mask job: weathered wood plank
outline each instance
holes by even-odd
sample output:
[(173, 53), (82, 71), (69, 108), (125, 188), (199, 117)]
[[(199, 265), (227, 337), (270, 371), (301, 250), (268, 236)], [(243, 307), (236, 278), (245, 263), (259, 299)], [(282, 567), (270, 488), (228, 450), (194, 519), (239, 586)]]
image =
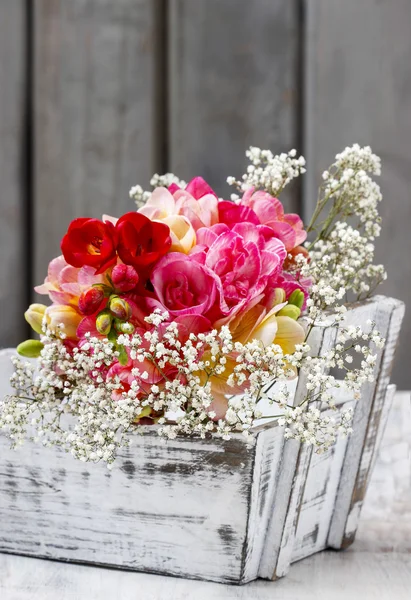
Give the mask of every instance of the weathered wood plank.
[[(376, 258), (387, 266), (388, 280), (381, 289), (383, 293), (400, 299), (411, 306), (411, 263), (405, 250), (409, 245), (409, 224), (411, 220), (411, 203), (404, 199), (409, 198), (410, 176), (410, 162), (409, 141), (411, 137), (411, 113), (409, 106), (411, 79), (409, 60), (411, 53), (411, 38), (409, 34), (409, 25), (411, 21), (411, 3), (407, 0), (384, 1), (378, 0), (305, 0), (306, 25), (305, 70), (305, 153), (309, 167), (303, 181), (306, 185), (304, 199), (307, 214), (311, 214), (321, 174), (338, 151), (355, 142), (364, 145), (369, 144), (382, 159), (382, 176), (379, 182), (385, 197), (380, 207), (383, 220), (382, 234), (376, 244)], [(399, 352), (393, 374), (393, 382), (403, 389), (411, 389), (408, 342), (411, 335), (411, 318), (404, 322)]]
[(256, 444), (252, 486), (249, 502), (249, 509), (247, 527), (247, 532), (242, 583), (246, 583), (255, 579), (259, 576), (259, 567), (265, 543), (268, 524), (271, 517), (274, 498), (277, 489), (282, 463), (281, 459), (284, 447), (284, 438), (283, 429), (274, 425), (258, 433)]
[(81, 216), (100, 217), (102, 213), (118, 215), (133, 209), (134, 205), (128, 195), (129, 188), (137, 182), (147, 187), (151, 174), (158, 169), (157, 156), (159, 139), (156, 131), (157, 106), (156, 39), (157, 27), (156, 18), (157, 2), (148, 0), (64, 0), (57, 1), (39, 0), (33, 3), (35, 27), (35, 206), (34, 223), (35, 277), (37, 283), (45, 277), (48, 261), (59, 253), (59, 242), (71, 219)]
[[(251, 144), (277, 152), (284, 152), (299, 145), (298, 128), (298, 102), (300, 79), (298, 75), (299, 30), (298, 3), (294, 0), (257, 0), (251, 3), (244, 0), (169, 0), (170, 72), (170, 125), (169, 160), (171, 170), (186, 179), (201, 174), (221, 194), (230, 191), (225, 183), (227, 175), (239, 175), (244, 172), (245, 161), (244, 150)], [(288, 195), (288, 209), (298, 207), (296, 192)]]
[(8, 449), (8, 440), (0, 436), (0, 551), (79, 562), (83, 562), (179, 576), (229, 582), (240, 582), (254, 455), (243, 439), (233, 439), (229, 441), (178, 440), (161, 444), (156, 431), (136, 438), (133, 448), (120, 454), (116, 468), (109, 473), (103, 465), (87, 466), (60, 452), (51, 452), (37, 445), (28, 444), (14, 453)]
[[(285, 444), (281, 464), (281, 468), (273, 504), (271, 516), (267, 529), (265, 546), (260, 565), (259, 575), (263, 578), (269, 578), (280, 577), (286, 574), (290, 566), (295, 534), (298, 522), (299, 508), (302, 499), (308, 469), (311, 458), (312, 448), (306, 446), (302, 446), (294, 440), (288, 440)], [(335, 331), (326, 327), (318, 326), (312, 330), (309, 339), (312, 355), (317, 355), (328, 350), (334, 343)], [(302, 373), (299, 377), (293, 402), (296, 406), (303, 401), (306, 393), (306, 376)]]
[[(329, 529), (331, 520), (335, 505), (335, 499), (341, 474), (341, 470), (348, 439), (340, 436), (335, 445), (323, 454), (312, 453), (310, 462), (307, 472), (305, 485), (300, 503), (298, 520), (291, 559), (291, 563), (302, 559), (326, 548)], [(329, 416), (335, 419), (339, 416), (332, 411), (326, 411)], [(349, 407), (345, 405), (344, 410)]]
[(361, 400), (356, 403), (353, 420), (353, 433), (350, 437), (344, 461), (339, 488), (337, 495), (334, 514), (329, 533), (328, 545), (334, 548), (347, 547), (354, 539), (360, 510), (365, 494), (373, 456), (375, 451), (377, 436), (381, 418), (381, 413), (391, 372), (394, 355), (398, 340), (399, 332), (404, 312), (404, 305), (399, 301), (383, 297), (378, 295), (373, 302), (376, 307), (375, 321), (377, 328), (386, 339), (385, 349), (379, 353), (375, 369), (376, 381), (372, 383), (367, 383), (363, 387)]
[(26, 2), (22, 0), (0, 0), (0, 182), (1, 186), (0, 203), (1, 218), (0, 223), (1, 258), (0, 283), (0, 347), (15, 345), (27, 334), (24, 320), (22, 316), (28, 296), (28, 276), (29, 270), (26, 228), (27, 194), (26, 177), (26, 153), (29, 140), (25, 139), (27, 115), (26, 96), (26, 57)]

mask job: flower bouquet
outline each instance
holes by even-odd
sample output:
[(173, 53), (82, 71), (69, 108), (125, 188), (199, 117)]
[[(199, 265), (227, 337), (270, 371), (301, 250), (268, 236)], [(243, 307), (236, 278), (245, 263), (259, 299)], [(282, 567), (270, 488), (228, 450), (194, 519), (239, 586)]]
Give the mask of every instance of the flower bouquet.
[[(16, 447), (26, 438), (67, 451), (81, 461), (104, 462), (111, 468), (118, 455), (125, 475), (149, 468), (159, 494), (171, 481), (182, 486), (178, 473), (186, 475), (192, 487), (188, 520), (192, 523), (202, 499), (221, 502), (211, 510), (210, 540), (199, 543), (193, 560), (172, 545), (176, 524), (168, 532), (173, 558), (166, 560), (159, 549), (163, 537), (152, 550), (157, 559), (102, 557), (97, 562), (204, 578), (242, 582), (261, 576), (280, 575), (282, 538), (299, 493), (295, 472), (306, 482), (312, 449), (332, 458), (340, 446), (339, 473), (344, 471), (344, 452), (349, 454), (347, 439), (362, 390), (366, 389), (368, 417), (371, 413), (385, 337), (390, 336), (386, 315), (399, 310), (398, 303), (368, 300), (385, 276), (384, 267), (374, 264), (374, 240), (381, 230), (377, 207), (382, 195), (372, 176), (380, 173), (380, 162), (369, 147), (346, 148), (324, 174), (316, 209), (306, 228), (298, 215), (287, 213), (278, 198), (286, 185), (305, 171), (305, 161), (293, 151), (278, 156), (253, 147), (246, 153), (250, 163), (242, 179), (228, 178), (235, 191), (228, 200), (220, 198), (200, 176), (186, 184), (171, 174), (153, 177), (151, 193), (136, 185), (130, 192), (138, 208), (120, 217), (78, 218), (71, 222), (61, 244), (62, 255), (51, 261), (45, 282), (34, 290), (49, 297), (52, 305), (32, 304), (24, 315), (40, 339), (24, 341), (18, 348), (19, 354), (39, 361), (12, 358), (16, 369), (10, 381), (15, 391), (0, 404), (0, 424)], [(283, 529), (268, 541), (275, 502)], [(183, 502), (190, 492), (184, 488), (170, 502)], [(226, 499), (236, 513), (232, 522), (223, 505)], [(278, 498), (282, 487), (287, 500), (281, 509)], [(388, 380), (387, 376), (379, 393), (384, 400)], [(354, 481), (362, 458), (357, 451)], [(153, 451), (163, 453), (159, 465), (153, 458)], [(333, 484), (333, 500), (338, 503), (337, 484)], [(278, 546), (275, 560), (270, 554), (272, 544)], [(367, 433), (361, 423), (359, 428), (363, 443)], [(170, 452), (179, 454), (170, 467)], [(75, 560), (93, 560), (82, 554)], [(208, 560), (213, 547), (216, 560)]]

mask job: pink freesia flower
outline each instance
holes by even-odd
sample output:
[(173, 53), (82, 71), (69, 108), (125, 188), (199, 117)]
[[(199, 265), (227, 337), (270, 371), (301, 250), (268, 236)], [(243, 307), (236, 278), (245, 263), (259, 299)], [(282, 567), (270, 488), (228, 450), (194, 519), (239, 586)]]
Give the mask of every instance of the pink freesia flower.
[(201, 315), (206, 316), (209, 311), (216, 306), (220, 307), (221, 299), (221, 282), (210, 269), (193, 258), (180, 253), (172, 252), (162, 258), (152, 271), (151, 282), (158, 300), (163, 308), (174, 318), (185, 315)]
[(258, 218), (260, 223), (265, 224), (273, 230), (278, 238), (282, 240), (288, 252), (305, 241), (307, 234), (303, 227), (303, 222), (297, 214), (285, 214), (283, 206), (281, 202), (266, 192), (260, 191), (254, 192), (254, 188), (251, 188), (245, 192), (241, 201), (240, 206), (250, 208)]
[(262, 225), (255, 225), (251, 223), (237, 223), (231, 230), (226, 224), (219, 224), (209, 229), (203, 228), (199, 230), (197, 235), (199, 245), (192, 250), (191, 256), (206, 266), (217, 275), (222, 285), (224, 301), (227, 307), (223, 320), (218, 322), (218, 326), (227, 322), (253, 302), (263, 300), (267, 284), (273, 287), (286, 257), (286, 251), (283, 243), (279, 240), (271, 229)]
[(105, 280), (103, 275), (95, 275), (95, 269), (89, 266), (85, 266), (78, 268), (68, 265), (63, 256), (59, 256), (51, 261), (48, 268), (48, 274), (43, 284), (35, 287), (35, 291), (40, 294), (47, 294), (54, 303), (59, 304), (66, 304), (77, 305), (80, 295), (96, 283), (101, 283)]

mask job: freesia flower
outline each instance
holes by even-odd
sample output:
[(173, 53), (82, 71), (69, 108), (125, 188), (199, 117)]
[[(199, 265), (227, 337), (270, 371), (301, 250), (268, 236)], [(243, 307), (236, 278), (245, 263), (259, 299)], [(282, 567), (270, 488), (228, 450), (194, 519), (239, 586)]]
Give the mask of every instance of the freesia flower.
[(162, 222), (169, 226), (172, 242), (170, 251), (181, 252), (188, 254), (191, 249), (196, 243), (196, 235), (193, 227), (188, 219), (181, 215), (170, 215), (161, 220)]
[(65, 259), (69, 264), (75, 267), (80, 268), (86, 265), (95, 268), (97, 274), (102, 273), (115, 263), (117, 259), (116, 252), (115, 231), (112, 223), (90, 218), (77, 218), (70, 223), (68, 230), (61, 243), (61, 249)]
[(198, 233), (198, 247), (193, 249), (192, 256), (202, 263), (217, 275), (222, 285), (224, 301), (226, 305), (224, 322), (246, 308), (253, 300), (261, 301), (264, 296), (268, 282), (274, 282), (278, 276), (286, 255), (286, 251), (282, 242), (276, 238), (271, 229), (261, 225), (256, 226), (250, 223), (238, 223), (231, 230), (226, 224), (219, 224), (213, 227), (200, 229)]
[(220, 298), (221, 284), (219, 280), (209, 268), (201, 264), (193, 258), (180, 253), (172, 252), (161, 259), (152, 272), (151, 281), (158, 300), (164, 308), (173, 317), (198, 314), (206, 316), (213, 307), (220, 304)]
[[(184, 190), (177, 188), (172, 194), (168, 189), (161, 187), (156, 188), (153, 192), (145, 205), (137, 211), (151, 219), (161, 221), (173, 215), (178, 215), (184, 218), (188, 224), (192, 226), (195, 231), (202, 227), (210, 227), (218, 222), (218, 201), (215, 195), (212, 191), (203, 195), (197, 199), (189, 191), (189, 189), (196, 189), (195, 186)], [(198, 187), (196, 196), (199, 196)], [(178, 238), (180, 238), (175, 231)]]
[(138, 271), (150, 267), (162, 256), (168, 251), (171, 245), (171, 240), (169, 227), (162, 223), (153, 222), (145, 216), (136, 212), (129, 212), (122, 216), (117, 222), (115, 228), (116, 234), (118, 239), (117, 244), (117, 251), (120, 258), (126, 265), (131, 265)]
[(258, 218), (260, 223), (266, 225), (272, 229), (278, 238), (282, 240), (288, 252), (305, 241), (307, 234), (303, 227), (303, 222), (297, 214), (286, 214), (281, 202), (266, 192), (260, 191), (254, 191), (254, 188), (250, 188), (244, 194), (239, 206), (250, 208)]
[(45, 315), (48, 328), (58, 337), (62, 334), (67, 338), (75, 340), (77, 339), (77, 328), (83, 317), (73, 306), (67, 305), (54, 305), (54, 304), (46, 308)]
[(68, 304), (77, 305), (79, 296), (94, 284), (100, 283), (104, 283), (104, 276), (96, 274), (95, 268), (89, 266), (85, 266), (79, 269), (68, 264), (63, 256), (59, 256), (51, 261), (48, 268), (48, 274), (43, 284), (35, 287), (35, 291), (40, 294), (48, 294), (53, 303), (60, 304)]

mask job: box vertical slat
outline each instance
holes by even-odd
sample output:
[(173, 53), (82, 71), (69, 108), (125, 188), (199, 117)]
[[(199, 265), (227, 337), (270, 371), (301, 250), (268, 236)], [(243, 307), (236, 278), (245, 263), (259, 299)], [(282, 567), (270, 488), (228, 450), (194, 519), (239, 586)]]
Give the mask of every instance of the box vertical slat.
[(360, 512), (366, 489), (375, 450), (382, 409), (384, 402), (404, 311), (404, 304), (398, 300), (377, 296), (374, 301), (378, 303), (375, 321), (378, 329), (386, 339), (386, 344), (383, 352), (379, 354), (379, 360), (376, 366), (376, 382), (364, 385), (365, 389), (361, 399), (356, 405), (353, 422), (353, 433), (350, 438), (345, 457), (336, 503), (334, 514), (329, 533), (328, 545), (334, 548), (341, 548), (346, 547), (352, 543), (355, 537)]

